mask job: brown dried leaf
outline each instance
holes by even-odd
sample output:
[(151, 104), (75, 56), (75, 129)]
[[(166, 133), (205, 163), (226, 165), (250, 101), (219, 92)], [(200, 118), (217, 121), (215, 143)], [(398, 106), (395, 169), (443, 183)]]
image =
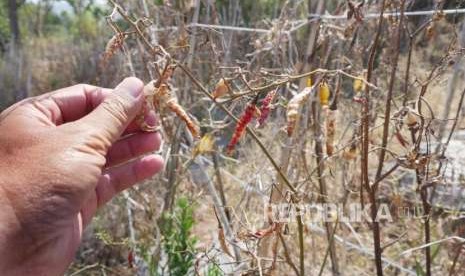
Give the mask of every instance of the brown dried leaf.
[(215, 145), (215, 140), (212, 133), (208, 133), (204, 135), (195, 146), (192, 152), (193, 156), (194, 157), (195, 157), (202, 154), (207, 153), (213, 152)]
[(221, 97), (227, 94), (230, 90), (228, 82), (223, 78), (221, 78), (216, 85), (214, 90), (212, 93), (213, 98), (216, 99)]
[(233, 257), (231, 253), (230, 252), (225, 239), (225, 236), (223, 228), (219, 228), (218, 231), (218, 239), (220, 243), (221, 248), (223, 251), (223, 252), (232, 257)]
[(357, 148), (355, 144), (353, 145), (351, 145), (348, 149), (344, 150), (343, 155), (342, 155), (344, 159), (348, 161), (355, 160), (357, 157)]
[(277, 228), (279, 224), (273, 222), (268, 228), (257, 230), (256, 232), (252, 233), (250, 233), (250, 236), (254, 238), (261, 239), (269, 235), (274, 232)]

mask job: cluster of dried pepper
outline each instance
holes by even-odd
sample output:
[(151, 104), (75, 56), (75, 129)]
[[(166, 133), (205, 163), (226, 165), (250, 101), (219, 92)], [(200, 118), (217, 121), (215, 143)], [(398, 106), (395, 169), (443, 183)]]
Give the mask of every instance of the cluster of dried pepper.
[(256, 106), (258, 99), (256, 96), (251, 102), (249, 102), (244, 112), (240, 118), (236, 126), (235, 130), (231, 139), (228, 145), (227, 146), (227, 153), (230, 154), (234, 151), (235, 146), (239, 141), (245, 132), (247, 125), (251, 122), (253, 118), (257, 113), (258, 108)]
[[(232, 153), (236, 145), (245, 132), (247, 125), (252, 121), (254, 116), (258, 116), (257, 127), (263, 126), (271, 110), (272, 103), (278, 91), (278, 89), (269, 92), (262, 101), (260, 109), (257, 108), (257, 98), (256, 98), (248, 104), (236, 127), (235, 131), (227, 147), (228, 154)], [(336, 125), (337, 110), (330, 110), (328, 107), (331, 94), (329, 86), (327, 82), (323, 80), (318, 87), (318, 91), (319, 101), (321, 105), (326, 111), (326, 150), (328, 155), (332, 155), (334, 152), (334, 141)], [(287, 106), (287, 132), (290, 137), (292, 135), (299, 116), (299, 112), (302, 105), (311, 94), (313, 92), (311, 80), (308, 78), (307, 86), (299, 93), (294, 96), (289, 102)]]
[(265, 122), (268, 117), (271, 110), (272, 103), (276, 95), (279, 88), (275, 89), (277, 90), (273, 90), (268, 93), (263, 100), (260, 109), (260, 116), (257, 123), (257, 128), (262, 127), (264, 126)]

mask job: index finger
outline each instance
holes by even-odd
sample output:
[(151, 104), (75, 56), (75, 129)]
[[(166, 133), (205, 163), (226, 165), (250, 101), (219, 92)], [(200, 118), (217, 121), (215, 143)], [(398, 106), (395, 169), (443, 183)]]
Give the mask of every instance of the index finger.
[(88, 114), (100, 104), (114, 89), (103, 88), (86, 84), (79, 84), (77, 85), (65, 88), (40, 96), (37, 100), (45, 107), (46, 111), (50, 112), (48, 118), (57, 125), (77, 120)]
[[(100, 104), (114, 91), (113, 89), (103, 88), (86, 84), (81, 84), (51, 92), (49, 96), (39, 100), (52, 112), (49, 118), (56, 125), (77, 120), (88, 114)], [(145, 122), (150, 126), (156, 126), (158, 122), (155, 114), (148, 109), (143, 109)], [(132, 133), (140, 130), (140, 125), (134, 121), (129, 124), (129, 125), (124, 134)]]
[[(88, 114), (104, 101), (114, 90), (108, 88), (104, 88), (86, 84), (80, 84), (61, 89), (35, 97), (26, 99), (13, 105), (0, 114), (0, 119), (5, 117), (12, 112), (24, 109), (35, 114), (34, 117), (39, 118), (41, 122), (46, 122), (45, 125), (59, 125), (78, 120)], [(150, 126), (156, 126), (158, 123), (155, 113), (150, 111), (150, 109), (144, 109), (144, 116), (145, 122)], [(136, 132), (140, 130), (140, 125), (134, 121), (130, 123), (124, 134)]]
[(87, 114), (103, 101), (103, 99), (111, 93), (113, 89), (107, 89), (85, 84), (81, 84), (72, 86), (34, 97), (27, 98), (10, 106), (0, 114), (0, 121), (12, 114), (17, 114), (23, 112), (30, 118), (36, 118), (46, 125), (58, 125), (79, 119)]

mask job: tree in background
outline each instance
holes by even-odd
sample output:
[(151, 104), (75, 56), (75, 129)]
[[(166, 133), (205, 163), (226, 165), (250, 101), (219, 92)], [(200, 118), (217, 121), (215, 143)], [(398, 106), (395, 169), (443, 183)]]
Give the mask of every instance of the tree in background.
[(13, 40), (16, 45), (21, 45), (21, 40), (19, 24), (18, 15), (18, 11), (21, 5), (24, 4), (25, 0), (8, 0), (8, 15), (10, 27), (10, 29)]
[(35, 11), (35, 17), (34, 15), (35, 20), (34, 24), (31, 28), (34, 32), (34, 34), (38, 36), (43, 36), (44, 26), (47, 22), (47, 18), (48, 19), (52, 11), (53, 5), (54, 0), (42, 0), (37, 3)]
[(95, 0), (66, 0), (67, 3), (72, 7), (75, 14), (79, 16), (81, 14), (86, 11), (89, 11), (94, 5)]
[(7, 11), (5, 3), (1, 2), (0, 3), (0, 53), (4, 52), (6, 49), (6, 45), (8, 42), (10, 38), (10, 31), (8, 22), (7, 17)]

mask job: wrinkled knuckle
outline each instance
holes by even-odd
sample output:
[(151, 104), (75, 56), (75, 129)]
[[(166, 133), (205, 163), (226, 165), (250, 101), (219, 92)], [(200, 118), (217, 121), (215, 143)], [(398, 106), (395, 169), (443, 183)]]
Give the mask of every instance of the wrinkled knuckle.
[(96, 91), (100, 88), (99, 87), (85, 83), (78, 83), (70, 88), (84, 93), (85, 94), (91, 93)]
[(91, 86), (89, 84), (81, 83), (80, 83), (75, 85), (71, 88), (75, 88), (76, 90), (85, 91), (87, 87)]
[(125, 124), (128, 120), (128, 116), (130, 109), (129, 105), (126, 99), (122, 97), (116, 96), (111, 98), (104, 102), (102, 107), (116, 120), (120, 123)]

